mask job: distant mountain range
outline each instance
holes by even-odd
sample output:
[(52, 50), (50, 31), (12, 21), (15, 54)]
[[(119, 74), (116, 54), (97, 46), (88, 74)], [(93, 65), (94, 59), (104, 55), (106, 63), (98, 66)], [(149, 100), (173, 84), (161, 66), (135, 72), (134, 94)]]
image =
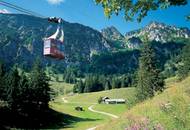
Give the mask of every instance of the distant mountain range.
[(109, 40), (114, 41), (120, 41), (120, 42), (122, 45), (123, 46), (134, 49), (135, 48), (139, 48), (139, 47), (143, 42), (146, 37), (148, 41), (155, 41), (164, 43), (174, 41), (177, 39), (186, 39), (190, 38), (190, 30), (187, 28), (181, 28), (164, 24), (165, 23), (153, 22), (152, 22), (143, 28), (133, 31), (127, 32), (124, 37), (116, 28), (112, 26), (102, 30), (102, 32), (103, 36)]
[[(166, 43), (178, 39), (190, 39), (190, 30), (187, 28), (178, 28), (174, 26), (169, 26), (162, 23), (153, 22), (141, 29), (135, 31), (127, 32), (124, 37), (114, 26), (110, 27), (104, 29), (100, 32), (89, 27), (76, 23), (71, 23), (64, 21), (63, 26), (65, 34), (65, 39), (64, 43), (65, 49), (65, 60), (57, 60), (49, 58), (43, 56), (43, 38), (51, 35), (56, 31), (57, 25), (50, 23), (45, 19), (40, 18), (26, 15), (16, 14), (0, 14), (0, 59), (4, 60), (7, 65), (11, 65), (16, 63), (23, 67), (23, 68), (27, 68), (32, 65), (33, 62), (36, 57), (40, 58), (44, 66), (49, 67), (53, 66), (58, 69), (61, 70), (67, 66), (73, 65), (83, 67), (94, 62), (92, 57), (95, 55), (99, 55), (107, 53), (110, 53), (122, 50), (134, 49), (138, 49), (143, 43), (146, 36), (149, 41), (157, 41), (162, 43)], [(138, 57), (134, 58), (134, 54), (131, 53), (131, 63), (134, 59), (136, 61)]]

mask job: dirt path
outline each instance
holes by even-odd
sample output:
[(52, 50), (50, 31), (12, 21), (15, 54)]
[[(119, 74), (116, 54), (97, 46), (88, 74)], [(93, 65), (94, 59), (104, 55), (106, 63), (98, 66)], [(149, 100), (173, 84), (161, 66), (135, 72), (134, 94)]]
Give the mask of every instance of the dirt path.
[(62, 99), (64, 103), (68, 103), (68, 99), (67, 101), (64, 97)]
[(86, 129), (87, 130), (94, 130), (98, 127), (94, 127)]
[[(93, 107), (96, 105), (90, 105), (92, 106), (88, 107), (88, 111), (89, 110), (92, 112), (98, 113), (109, 116), (113, 118), (117, 118), (115, 119), (119, 118), (119, 117), (113, 114), (101, 111), (94, 110)], [(94, 130), (99, 126), (96, 126), (91, 128), (85, 129), (88, 130)]]
[(92, 106), (88, 107), (89, 110), (93, 112), (98, 113), (109, 116), (113, 118), (117, 118), (115, 119), (120, 118), (118, 116), (113, 114), (101, 111), (98, 111), (93, 109), (94, 105), (90, 105)]
[[(119, 118), (118, 116), (113, 114), (101, 111), (94, 110), (93, 108), (97, 103), (81, 103), (83, 104), (94, 104), (88, 107), (89, 112), (90, 111), (96, 113), (102, 114), (116, 119)], [(80, 103), (82, 102), (68, 102), (68, 100), (67, 100), (63, 97), (62, 99), (64, 103)], [(88, 130), (94, 130), (99, 126), (96, 126), (91, 128), (85, 129)]]

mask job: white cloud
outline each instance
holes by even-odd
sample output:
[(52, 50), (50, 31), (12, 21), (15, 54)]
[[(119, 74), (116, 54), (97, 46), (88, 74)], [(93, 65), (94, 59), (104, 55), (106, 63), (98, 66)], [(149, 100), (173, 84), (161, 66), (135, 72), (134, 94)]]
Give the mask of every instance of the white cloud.
[(65, 2), (65, 0), (47, 0), (48, 2), (49, 3), (55, 5), (59, 4), (63, 2)]
[(6, 14), (11, 13), (11, 12), (6, 9), (0, 9), (0, 13)]

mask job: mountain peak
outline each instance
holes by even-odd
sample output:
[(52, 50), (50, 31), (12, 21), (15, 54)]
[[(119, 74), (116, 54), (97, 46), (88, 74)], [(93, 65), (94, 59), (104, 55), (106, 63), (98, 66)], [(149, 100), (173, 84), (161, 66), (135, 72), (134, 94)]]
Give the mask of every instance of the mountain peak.
[(105, 38), (114, 40), (115, 39), (121, 39), (125, 37), (118, 31), (116, 27), (112, 26), (105, 28), (101, 30), (101, 31), (102, 34)]
[(116, 27), (112, 26), (108, 27), (107, 27), (101, 30), (101, 31), (108, 30), (115, 32), (118, 32), (119, 34), (119, 32)]
[(145, 28), (148, 28), (146, 27), (151, 28), (157, 28), (162, 27), (160, 28), (165, 27), (167, 26), (167, 25), (163, 23), (155, 21), (151, 21)]
[(167, 24), (160, 22), (156, 21), (152, 21), (147, 25), (165, 25)]
[(139, 30), (134, 32), (134, 30), (131, 34), (131, 32), (126, 33), (125, 37), (128, 39), (132, 37), (142, 37), (146, 35), (147, 35), (148, 39), (151, 41), (156, 41), (164, 43), (167, 42), (174, 40), (176, 38), (190, 38), (190, 30), (187, 28), (180, 28), (175, 26), (167, 25), (166, 24), (154, 21), (151, 22), (146, 26), (144, 28), (140, 29)]

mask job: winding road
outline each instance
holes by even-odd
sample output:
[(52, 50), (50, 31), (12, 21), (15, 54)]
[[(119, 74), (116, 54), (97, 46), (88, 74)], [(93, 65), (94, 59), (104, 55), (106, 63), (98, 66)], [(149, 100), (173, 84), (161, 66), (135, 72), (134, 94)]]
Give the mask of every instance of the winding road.
[(94, 127), (86, 129), (87, 130), (94, 130), (98, 127)]
[[(92, 108), (98, 103), (87, 103), (90, 104), (94, 104), (88, 107), (89, 112), (90, 111), (96, 113), (102, 114), (116, 119), (119, 118), (118, 116), (113, 114), (101, 111), (95, 110)], [(100, 126), (96, 126), (91, 128), (85, 129), (88, 130), (94, 130), (98, 127)], [(62, 99), (64, 103), (69, 103), (68, 100), (67, 100), (63, 97)], [(79, 103), (78, 101), (77, 103)], [(73, 103), (73, 102), (72, 101), (72, 103)], [(80, 101), (80, 103), (81, 103), (81, 102)], [(86, 103), (85, 102), (85, 104), (86, 104)]]
[[(89, 107), (88, 108), (89, 111), (101, 114), (109, 116), (113, 118), (117, 118), (115, 119), (119, 118), (119, 117), (113, 114), (101, 111), (94, 110), (93, 107), (96, 105), (92, 105)], [(97, 127), (94, 127), (86, 129), (87, 130), (94, 130), (99, 126), (95, 126)]]
[(119, 117), (113, 114), (101, 111), (94, 110), (93, 107), (96, 105), (90, 105), (92, 106), (88, 107), (88, 111), (89, 110), (93, 112), (98, 113), (109, 116), (113, 118), (119, 118)]

